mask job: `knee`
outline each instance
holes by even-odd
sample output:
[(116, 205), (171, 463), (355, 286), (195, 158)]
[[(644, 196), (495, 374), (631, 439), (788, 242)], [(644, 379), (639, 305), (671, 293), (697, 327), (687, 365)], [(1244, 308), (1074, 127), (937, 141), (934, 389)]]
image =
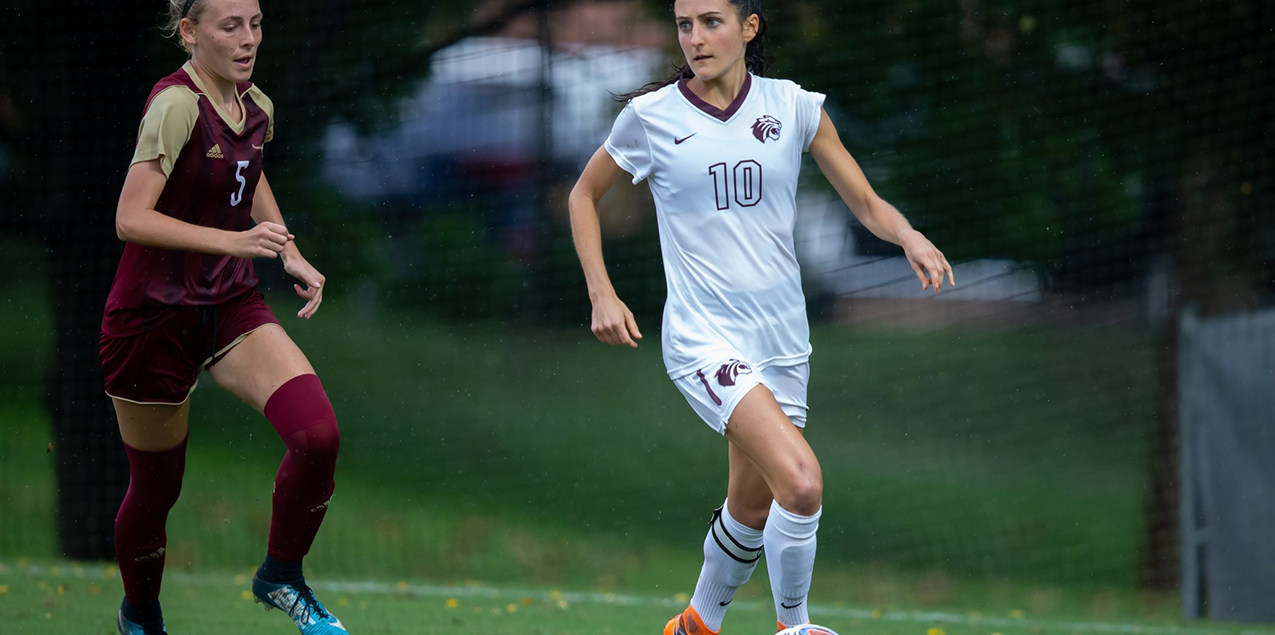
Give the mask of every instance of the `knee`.
[(162, 478), (150, 479), (142, 484), (142, 488), (147, 492), (147, 497), (151, 504), (157, 507), (161, 507), (166, 510), (172, 508), (178, 500), (182, 489), (182, 473), (178, 473)]
[(334, 410), (317, 376), (309, 374), (293, 378), (278, 388), (265, 405), (264, 413), (289, 449), (305, 457), (307, 463), (334, 463), (339, 449), (340, 437)]
[(330, 467), (335, 465), (340, 445), (340, 435), (335, 419), (328, 419), (316, 423), (309, 427), (295, 432), (284, 438), (285, 445), (307, 465)]
[(311, 454), (314, 460), (328, 464), (335, 465), (340, 445), (340, 434), (334, 418), (309, 430), (310, 436), (309, 442)]
[(823, 486), (821, 473), (817, 467), (807, 469), (798, 469), (784, 488), (783, 500), (779, 500), (779, 504), (790, 512), (805, 516), (814, 515), (822, 507), (822, 492)]
[(128, 495), (144, 501), (147, 506), (165, 510), (171, 509), (180, 496), (185, 466), (185, 441), (173, 449), (156, 452), (138, 450), (125, 445), (129, 463), (129, 479)]
[(165, 515), (174, 507), (180, 496), (182, 485), (182, 473), (164, 475), (148, 474), (144, 472), (131, 474), (127, 493), (121, 507), (121, 514), (127, 508), (136, 509), (148, 514), (160, 514)]

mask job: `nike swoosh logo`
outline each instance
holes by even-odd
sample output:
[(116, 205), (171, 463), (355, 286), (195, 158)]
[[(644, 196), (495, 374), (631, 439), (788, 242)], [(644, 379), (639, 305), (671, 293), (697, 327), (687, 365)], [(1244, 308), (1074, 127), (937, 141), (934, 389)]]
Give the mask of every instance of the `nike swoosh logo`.
[(698, 133), (692, 133), (692, 134), (682, 138), (675, 138), (675, 145), (679, 145)]
[(719, 606), (724, 607), (730, 604), (733, 600), (729, 600), (724, 602), (719, 602)]
[(795, 604), (791, 606), (788, 605), (781, 602), (781, 607), (785, 609), (792, 609), (797, 607), (804, 603), (800, 601)]

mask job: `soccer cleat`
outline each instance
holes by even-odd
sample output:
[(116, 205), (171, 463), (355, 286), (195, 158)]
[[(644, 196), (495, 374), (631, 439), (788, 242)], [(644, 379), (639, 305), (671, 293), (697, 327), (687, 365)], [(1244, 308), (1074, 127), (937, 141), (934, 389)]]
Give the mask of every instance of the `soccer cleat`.
[(286, 584), (276, 584), (264, 581), (254, 576), (252, 588), (255, 603), (264, 604), (267, 611), (277, 608), (288, 614), (303, 635), (325, 635), (344, 634), (349, 633), (339, 620), (334, 616), (315, 598), (311, 589), (302, 581), (298, 585)]
[(718, 635), (719, 631), (713, 631), (707, 628), (698, 614), (693, 607), (689, 606), (684, 612), (670, 619), (664, 628), (663, 635)]
[(164, 625), (162, 623), (158, 626), (144, 626), (127, 619), (122, 612), (118, 612), (117, 625), (120, 635), (167, 635)]

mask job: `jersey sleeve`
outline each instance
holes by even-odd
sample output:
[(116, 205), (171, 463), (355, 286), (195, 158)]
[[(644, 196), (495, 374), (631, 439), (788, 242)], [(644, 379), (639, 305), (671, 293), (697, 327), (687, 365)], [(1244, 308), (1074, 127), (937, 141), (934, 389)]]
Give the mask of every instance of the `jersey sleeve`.
[(802, 151), (809, 151), (810, 146), (814, 139), (821, 121), (822, 110), (825, 99), (825, 94), (807, 91), (797, 86), (795, 90), (795, 100), (798, 129), (802, 135)]
[(273, 132), (275, 120), (273, 102), (259, 89), (254, 85), (248, 89), (247, 95), (265, 112), (268, 119), (267, 129), (264, 141), (269, 143), (273, 138)]
[(182, 86), (173, 86), (163, 90), (152, 98), (140, 124), (136, 148), (131, 164), (158, 159), (165, 176), (169, 175), (185, 144), (189, 139), (198, 117), (198, 96)]
[(604, 144), (604, 148), (620, 167), (633, 176), (632, 182), (636, 184), (649, 176), (652, 166), (651, 149), (645, 129), (635, 108), (630, 101), (617, 117), (610, 134)]

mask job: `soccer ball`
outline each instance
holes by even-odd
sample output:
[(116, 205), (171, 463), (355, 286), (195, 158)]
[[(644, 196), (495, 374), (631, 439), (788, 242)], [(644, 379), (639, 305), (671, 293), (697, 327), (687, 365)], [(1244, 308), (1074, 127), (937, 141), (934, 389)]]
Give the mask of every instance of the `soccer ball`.
[(839, 635), (834, 631), (827, 627), (813, 624), (805, 624), (784, 629), (775, 635)]

